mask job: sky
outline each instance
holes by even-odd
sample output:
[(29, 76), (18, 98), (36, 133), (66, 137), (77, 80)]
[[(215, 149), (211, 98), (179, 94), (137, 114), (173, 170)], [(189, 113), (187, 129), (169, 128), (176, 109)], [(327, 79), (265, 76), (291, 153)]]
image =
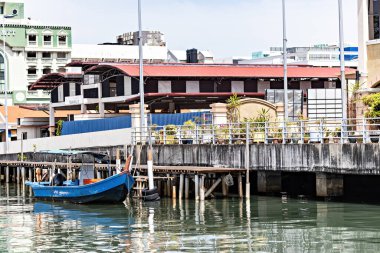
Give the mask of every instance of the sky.
[[(215, 58), (237, 56), (250, 56), (253, 51), (267, 50), (272, 46), (282, 46), (282, 0), (142, 0), (142, 25), (144, 30), (158, 30), (164, 33), (169, 49), (182, 50), (193, 48), (213, 51)], [(110, 0), (106, 1), (94, 0), (25, 0), (25, 15), (49, 25), (67, 25), (72, 27), (74, 43), (88, 43), (93, 44), (105, 42), (114, 42), (117, 35), (127, 32), (138, 30), (137, 9), (137, 0)], [(287, 30), (288, 46), (307, 46), (323, 43), (337, 44), (339, 40), (338, 9), (338, 0), (286, 0)], [(357, 44), (357, 0), (343, 0), (344, 32), (345, 42)]]

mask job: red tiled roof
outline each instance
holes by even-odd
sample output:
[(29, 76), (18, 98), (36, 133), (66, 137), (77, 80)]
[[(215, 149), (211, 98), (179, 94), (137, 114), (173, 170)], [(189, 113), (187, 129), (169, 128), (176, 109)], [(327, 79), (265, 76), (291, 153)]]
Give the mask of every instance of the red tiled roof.
[[(269, 66), (235, 65), (178, 65), (162, 64), (150, 65), (148, 64), (144, 66), (144, 76), (149, 77), (223, 77), (248, 78), (252, 77), (261, 78), (279, 78), (283, 77), (283, 66)], [(331, 68), (329, 67), (300, 67), (288, 66), (288, 78), (338, 78), (340, 74), (340, 68), (336, 67)], [(139, 77), (139, 66), (135, 64), (102, 64), (92, 67), (87, 71), (90, 72), (99, 68), (111, 67), (119, 70), (127, 75), (135, 77)], [(346, 68), (346, 73), (348, 74), (355, 73), (355, 69)]]

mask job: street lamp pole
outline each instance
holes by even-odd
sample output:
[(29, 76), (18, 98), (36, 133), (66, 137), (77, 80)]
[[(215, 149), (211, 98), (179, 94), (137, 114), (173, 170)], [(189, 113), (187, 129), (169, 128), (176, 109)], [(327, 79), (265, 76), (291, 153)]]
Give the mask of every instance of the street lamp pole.
[(144, 136), (145, 119), (144, 110), (145, 110), (144, 103), (145, 103), (144, 98), (144, 82), (143, 77), (144, 79), (143, 72), (143, 50), (142, 46), (143, 40), (142, 35), (142, 31), (141, 10), (141, 0), (138, 0), (138, 16), (139, 36), (139, 81), (140, 101), (140, 136)]
[(286, 15), (285, 0), (282, 0), (282, 4), (283, 24), (283, 58), (284, 78), (284, 121), (286, 122), (288, 119), (288, 82), (287, 77), (288, 79), (287, 62), (287, 45), (286, 26)]
[(17, 16), (17, 12), (11, 15), (5, 15), (4, 13), (2, 25), (3, 43), (3, 54), (4, 74), (4, 88), (5, 98), (4, 102), (5, 116), (5, 134), (6, 148), (6, 152), (8, 152), (9, 142), (9, 136), (8, 130), (9, 132), (8, 117), (8, 96), (7, 77), (8, 79), (7, 70), (7, 62), (8, 64), (6, 57), (6, 46), (5, 39), (6, 41), (5, 24), (5, 20)]
[(340, 61), (341, 81), (342, 105), (342, 118), (343, 124), (342, 129), (343, 134), (346, 134), (347, 118), (347, 87), (345, 75), (345, 63), (344, 42), (344, 38), (343, 21), (343, 17), (342, 0), (338, 0), (339, 12), (339, 30), (340, 50)]

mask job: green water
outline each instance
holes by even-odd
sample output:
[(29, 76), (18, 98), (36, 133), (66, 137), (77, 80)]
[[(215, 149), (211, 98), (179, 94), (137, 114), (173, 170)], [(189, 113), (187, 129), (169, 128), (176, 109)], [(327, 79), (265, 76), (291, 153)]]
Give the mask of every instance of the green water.
[(237, 199), (219, 200), (208, 200), (199, 204), (192, 200), (174, 202), (170, 199), (165, 199), (155, 203), (144, 203), (134, 200), (118, 205), (75, 205), (35, 201), (29, 196), (29, 192), (13, 186), (0, 185), (0, 252), (184, 252), (347, 252), (380, 252), (380, 206), (374, 205), (322, 202), (298, 199), (287, 199), (253, 196), (249, 202)]

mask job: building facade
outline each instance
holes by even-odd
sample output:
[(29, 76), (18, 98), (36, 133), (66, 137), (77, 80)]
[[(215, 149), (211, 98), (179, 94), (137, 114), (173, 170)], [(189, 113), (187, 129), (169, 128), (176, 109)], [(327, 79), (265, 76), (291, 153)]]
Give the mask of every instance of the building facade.
[[(340, 66), (340, 50), (338, 46), (334, 45), (321, 44), (319, 45), (315, 45), (311, 47), (291, 47), (287, 49), (288, 57), (288, 64), (305, 65), (321, 67), (336, 67)], [(241, 64), (283, 64), (283, 52), (281, 47), (271, 47), (269, 51), (261, 51), (252, 53), (252, 60), (245, 60), (238, 62)], [(358, 63), (358, 46), (347, 46), (344, 48), (345, 54), (345, 62), (346, 66), (351, 67), (357, 67)]]
[[(5, 18), (5, 37), (1, 39), (1, 46), (5, 39), (5, 53), (1, 47), (0, 56), (1, 67), (0, 72), (0, 90), (4, 90), (4, 64), (6, 64), (8, 93), (7, 99), (9, 104), (35, 104), (46, 103), (50, 100), (48, 92), (28, 91), (28, 86), (44, 75), (53, 72), (66, 72), (65, 66), (70, 60), (70, 56), (72, 41), (71, 28), (67, 26), (59, 26), (43, 25), (24, 17), (24, 4), (13, 2), (0, 2), (0, 11), (1, 15), (17, 14), (12, 18)], [(5, 98), (4, 93), (0, 94), (0, 103), (3, 103)], [(4, 54), (6, 59), (4, 62)]]

